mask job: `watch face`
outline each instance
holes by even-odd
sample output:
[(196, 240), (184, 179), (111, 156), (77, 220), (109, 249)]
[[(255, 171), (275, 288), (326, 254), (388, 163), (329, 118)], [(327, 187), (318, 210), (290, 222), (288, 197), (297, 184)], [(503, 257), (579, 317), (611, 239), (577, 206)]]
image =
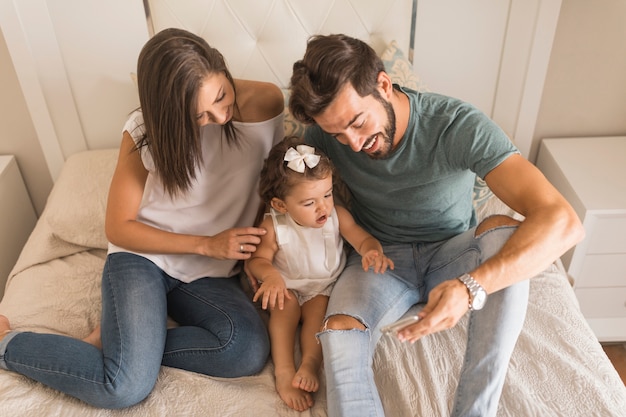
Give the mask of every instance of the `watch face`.
[(486, 303), (487, 295), (485, 291), (477, 291), (472, 300), (472, 307), (474, 310), (478, 310), (484, 307), (485, 303)]

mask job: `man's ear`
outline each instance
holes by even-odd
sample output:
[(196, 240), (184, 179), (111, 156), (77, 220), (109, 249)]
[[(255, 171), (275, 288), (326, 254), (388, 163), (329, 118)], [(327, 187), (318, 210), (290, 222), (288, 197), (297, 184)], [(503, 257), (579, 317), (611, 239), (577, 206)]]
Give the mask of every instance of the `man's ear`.
[(393, 83), (389, 75), (384, 71), (379, 72), (377, 79), (378, 88), (382, 96), (389, 100), (393, 92)]
[(278, 198), (274, 197), (270, 202), (271, 207), (284, 215), (287, 211), (286, 205), (284, 201)]

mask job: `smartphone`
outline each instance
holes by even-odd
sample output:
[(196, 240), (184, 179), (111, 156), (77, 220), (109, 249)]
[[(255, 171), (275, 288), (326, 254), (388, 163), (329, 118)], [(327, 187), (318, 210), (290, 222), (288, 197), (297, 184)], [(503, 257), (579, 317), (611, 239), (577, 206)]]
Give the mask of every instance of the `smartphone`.
[(401, 330), (412, 324), (416, 323), (419, 319), (418, 315), (413, 315), (399, 320), (381, 328), (381, 332), (384, 334), (392, 333), (396, 333)]

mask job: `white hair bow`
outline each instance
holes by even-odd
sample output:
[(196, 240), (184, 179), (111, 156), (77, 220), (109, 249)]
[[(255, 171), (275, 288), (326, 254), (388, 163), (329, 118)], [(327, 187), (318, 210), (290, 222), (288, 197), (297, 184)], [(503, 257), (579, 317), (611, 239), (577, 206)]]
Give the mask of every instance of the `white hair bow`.
[(315, 148), (307, 145), (297, 145), (296, 149), (290, 147), (287, 151), (284, 157), (284, 161), (288, 161), (287, 167), (299, 173), (304, 173), (305, 169), (305, 165), (311, 169), (319, 164), (320, 156), (315, 154)]

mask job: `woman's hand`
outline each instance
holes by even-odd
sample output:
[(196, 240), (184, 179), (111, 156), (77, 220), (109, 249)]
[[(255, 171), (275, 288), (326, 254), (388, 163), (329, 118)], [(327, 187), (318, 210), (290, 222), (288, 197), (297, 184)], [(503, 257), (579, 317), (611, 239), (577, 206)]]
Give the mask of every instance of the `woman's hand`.
[(370, 250), (362, 256), (362, 264), (364, 271), (367, 271), (371, 266), (375, 273), (384, 273), (388, 268), (392, 270), (394, 269), (394, 264), (392, 260), (386, 257), (383, 253), (378, 250)]
[(205, 255), (217, 259), (223, 259), (245, 260), (249, 259), (252, 253), (256, 251), (257, 246), (261, 241), (260, 236), (266, 235), (266, 230), (262, 228), (249, 227), (228, 229), (211, 237), (204, 238), (200, 252)]

